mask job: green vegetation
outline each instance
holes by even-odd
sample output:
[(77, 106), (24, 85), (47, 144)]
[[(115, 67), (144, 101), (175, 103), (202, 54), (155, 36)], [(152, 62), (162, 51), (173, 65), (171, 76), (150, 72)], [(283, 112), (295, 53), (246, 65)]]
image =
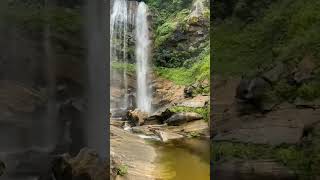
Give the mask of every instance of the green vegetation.
[(210, 115), (210, 106), (208, 105), (207, 107), (199, 108), (193, 108), (189, 107), (177, 106), (171, 108), (170, 111), (175, 112), (194, 112), (199, 114), (203, 117), (205, 121), (209, 121)]
[(163, 24), (159, 25), (156, 31), (155, 48), (159, 47), (170, 38), (172, 38), (173, 33), (177, 30), (180, 29), (184, 29), (186, 25), (187, 21), (187, 18), (190, 13), (190, 10), (188, 9), (183, 9), (183, 10), (178, 12), (178, 13), (171, 15)]
[(210, 55), (207, 51), (207, 54), (204, 56), (197, 63), (193, 64), (191, 68), (182, 67), (178, 68), (171, 68), (157, 67), (155, 70), (158, 75), (174, 82), (175, 84), (180, 85), (188, 85), (193, 83), (199, 81), (209, 80), (210, 76)]
[(146, 0), (146, 2), (155, 16), (154, 22), (155, 26), (159, 26), (166, 23), (168, 18), (173, 17), (180, 11), (184, 9), (190, 8), (191, 4), (193, 0)]
[[(264, 1), (252, 0), (218, 0), (214, 2), (214, 18), (212, 24), (212, 30), (211, 37), (214, 43), (212, 51), (215, 60), (212, 65), (216, 75), (230, 77), (260, 77), (266, 72), (273, 68), (278, 64), (283, 63), (285, 67), (279, 74), (279, 79), (271, 82), (272, 87), (266, 94), (267, 100), (280, 102), (284, 101), (292, 103), (298, 98), (310, 101), (320, 97), (320, 74), (317, 72), (319, 68), (320, 48), (320, 34), (318, 33), (320, 29), (320, 2), (316, 0), (305, 1), (303, 0), (268, 0)], [(302, 144), (273, 146), (226, 142), (214, 142), (212, 145), (212, 157), (214, 161), (221, 161), (229, 159), (241, 159), (245, 160), (266, 159), (273, 159), (290, 168), (299, 176), (299, 179), (315, 179), (315, 176), (319, 176), (320, 159), (319, 152), (320, 154), (319, 128), (315, 128), (303, 139)], [(305, 80), (296, 80), (296, 74), (309, 74), (302, 67), (300, 70), (300, 64), (305, 58), (311, 56), (312, 62), (308, 66), (312, 72), (310, 76)]]
[[(241, 6), (243, 10), (233, 10), (239, 12), (229, 16), (220, 23), (215, 23), (212, 33), (212, 38), (214, 39), (213, 52), (215, 52), (215, 59), (213, 67), (215, 72), (222, 75), (239, 75), (245, 73), (250, 73), (253, 71), (257, 71), (267, 65), (275, 61), (281, 61), (285, 62), (297, 59), (300, 59), (308, 53), (315, 55), (316, 57), (320, 57), (320, 50), (319, 46), (320, 38), (318, 31), (320, 27), (320, 18), (319, 14), (320, 6), (320, 2), (316, 0), (305, 1), (301, 0), (292, 1), (290, 0), (276, 1), (267, 6), (265, 4), (257, 8), (250, 9), (250, 6), (246, 7), (249, 1), (242, 0), (243, 4), (235, 7), (240, 8)], [(244, 16), (240, 12), (247, 12), (249, 15)], [(252, 12), (259, 8), (259, 13)], [(222, 17), (216, 17), (217, 22)], [(258, 1), (251, 0), (252, 4)]]
[(126, 165), (119, 165), (121, 166), (117, 167), (117, 174), (121, 176), (125, 176), (128, 172), (128, 166)]
[(209, 21), (209, 8), (205, 9), (201, 17), (195, 17), (191, 18), (192, 6), (193, 0), (167, 0), (169, 1), (161, 0), (160, 1), (154, 0), (146, 1), (150, 8), (153, 15), (153, 27), (155, 36), (154, 43), (154, 63), (157, 67), (178, 68), (182, 67), (189, 68), (201, 58), (197, 58), (203, 51), (209, 43), (208, 33)]
[(320, 83), (318, 82), (310, 82), (312, 83), (304, 84), (297, 90), (297, 96), (305, 100), (309, 100), (310, 101), (315, 100), (315, 99), (320, 97)]
[(320, 160), (319, 151), (319, 147), (314, 145), (310, 145), (306, 148), (298, 146), (283, 145), (276, 147), (265, 145), (244, 144), (240, 143), (222, 142), (215, 142), (212, 146), (211, 151), (213, 161), (226, 160), (232, 158), (247, 160), (269, 159), (273, 159), (290, 168), (301, 178), (298, 179), (307, 179), (315, 175), (319, 174)]
[(198, 132), (191, 132), (187, 134), (187, 137), (190, 138), (198, 138), (202, 135)]

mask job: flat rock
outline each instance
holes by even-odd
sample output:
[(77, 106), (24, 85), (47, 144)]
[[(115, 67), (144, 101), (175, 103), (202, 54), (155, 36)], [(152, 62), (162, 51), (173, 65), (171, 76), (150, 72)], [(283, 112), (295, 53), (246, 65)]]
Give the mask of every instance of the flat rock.
[(181, 127), (183, 132), (189, 133), (192, 132), (198, 132), (198, 133), (207, 135), (209, 132), (209, 126), (208, 122), (206, 122), (203, 120), (198, 120), (200, 121), (195, 121), (189, 122), (185, 124), (184, 123)]
[(184, 137), (185, 136), (176, 133), (165, 131), (163, 131), (155, 130), (155, 134), (160, 138), (162, 142), (167, 142), (171, 140), (180, 139)]
[(110, 121), (110, 125), (115, 126), (121, 128), (125, 125), (125, 121), (123, 121), (111, 119)]
[(154, 135), (154, 133), (152, 132), (150, 127), (148, 126), (147, 126), (143, 125), (145, 126), (140, 126), (132, 127), (132, 132), (137, 134), (141, 134), (149, 136), (150, 135)]
[(210, 97), (208, 96), (197, 96), (191, 99), (187, 99), (182, 102), (179, 104), (177, 105), (180, 106), (195, 108), (198, 108), (205, 107), (208, 103), (210, 99)]
[(213, 138), (216, 141), (228, 141), (248, 143), (263, 144), (275, 145), (286, 144), (299, 144), (302, 140), (304, 129), (309, 127), (318, 122), (319, 122), (320, 110), (306, 109), (298, 109), (290, 107), (284, 107), (283, 109), (279, 109), (271, 112), (265, 115), (255, 115), (237, 117), (239, 116), (233, 116), (228, 119), (216, 123), (215, 131), (218, 131)]
[(121, 129), (113, 126), (111, 126), (110, 129), (112, 135), (110, 139), (110, 152), (114, 153), (113, 155), (121, 158), (121, 164), (127, 166), (128, 168), (127, 174), (124, 176), (119, 176), (115, 179), (124, 179), (145, 180), (151, 180), (161, 178), (156, 176), (154, 171), (156, 167), (155, 163), (156, 153), (155, 149), (143, 139), (134, 134), (132, 134)]

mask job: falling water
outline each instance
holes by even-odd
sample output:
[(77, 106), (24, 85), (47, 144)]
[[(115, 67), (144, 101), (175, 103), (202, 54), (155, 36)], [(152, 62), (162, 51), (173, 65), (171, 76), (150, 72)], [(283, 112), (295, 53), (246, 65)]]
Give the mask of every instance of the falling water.
[[(127, 63), (127, 44), (128, 22), (128, 7), (127, 0), (114, 0), (112, 8), (110, 23), (110, 51), (111, 67), (112, 69), (112, 63), (114, 62)], [(122, 75), (111, 69), (111, 80), (116, 80), (120, 79), (120, 83), (111, 83), (111, 86), (118, 86), (118, 88), (123, 90), (125, 95), (122, 98), (119, 106), (114, 104), (115, 99), (111, 95), (111, 108), (121, 108), (126, 109), (128, 106), (127, 94), (128, 90), (127, 69), (125, 65)]]
[(193, 5), (192, 10), (191, 17), (200, 17), (203, 13), (205, 11), (204, 0), (196, 0)]
[(151, 111), (151, 95), (149, 85), (148, 73), (149, 71), (149, 53), (150, 55), (149, 48), (150, 44), (147, 17), (147, 6), (144, 2), (140, 2), (138, 6), (136, 18), (136, 53), (137, 75), (137, 103), (138, 109), (142, 110), (142, 111), (150, 113)]

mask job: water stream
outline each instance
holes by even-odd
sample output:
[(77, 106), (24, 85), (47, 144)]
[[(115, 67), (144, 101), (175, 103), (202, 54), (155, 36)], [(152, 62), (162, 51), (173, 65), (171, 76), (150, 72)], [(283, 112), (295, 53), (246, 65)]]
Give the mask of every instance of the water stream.
[(151, 94), (149, 84), (149, 79), (148, 75), (149, 69), (149, 63), (150, 45), (149, 32), (148, 28), (147, 13), (147, 6), (144, 2), (140, 2), (137, 9), (136, 22), (136, 55), (137, 77), (137, 103), (138, 109), (139, 109), (144, 112), (150, 113), (151, 111)]

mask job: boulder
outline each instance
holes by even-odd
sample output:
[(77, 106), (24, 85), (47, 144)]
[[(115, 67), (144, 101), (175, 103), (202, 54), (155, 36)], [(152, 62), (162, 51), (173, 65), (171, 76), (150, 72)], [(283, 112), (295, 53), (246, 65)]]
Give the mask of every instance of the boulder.
[(162, 142), (167, 142), (171, 140), (178, 139), (180, 139), (184, 137), (184, 136), (181, 135), (176, 133), (164, 131), (156, 130), (153, 132), (160, 138)]
[(278, 81), (279, 81), (280, 77), (288, 70), (284, 67), (286, 66), (282, 63), (279, 63), (277, 64), (270, 70), (266, 72), (262, 75), (263, 78), (272, 83), (274, 83)]
[(159, 124), (161, 124), (166, 120), (171, 117), (174, 113), (175, 112), (170, 111), (170, 109), (166, 107), (162, 108), (157, 111), (150, 116), (145, 119), (146, 122), (155, 122)]
[(195, 88), (192, 86), (188, 86), (184, 88), (184, 97), (187, 98), (193, 97), (194, 92)]
[(200, 114), (192, 112), (183, 112), (181, 113), (177, 113), (175, 114), (165, 121), (163, 121), (169, 125), (178, 125), (188, 122), (196, 120), (204, 119), (203, 118)]
[(127, 113), (127, 120), (136, 126), (139, 126), (144, 124), (145, 120), (148, 116), (148, 113), (144, 112), (141, 111), (136, 109), (137, 110), (129, 110)]
[(297, 84), (300, 84), (307, 80), (311, 79), (313, 75), (313, 70), (317, 67), (315, 62), (314, 61), (313, 57), (309, 55), (306, 55), (298, 65), (294, 73), (294, 79)]

